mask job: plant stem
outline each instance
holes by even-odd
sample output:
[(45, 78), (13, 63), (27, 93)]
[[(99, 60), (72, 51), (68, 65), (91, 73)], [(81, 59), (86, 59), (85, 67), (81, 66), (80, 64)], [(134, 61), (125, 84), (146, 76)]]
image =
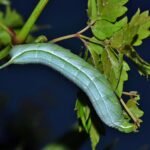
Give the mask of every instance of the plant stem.
[(81, 34), (88, 30), (90, 27), (91, 29), (91, 26), (97, 21), (93, 21), (90, 23), (84, 28), (77, 33), (80, 34)]
[(64, 40), (73, 38), (77, 37), (77, 34), (72, 34), (64, 36), (57, 38), (56, 38), (50, 41), (50, 42), (54, 43), (59, 42)]
[[(86, 27), (74, 34), (72, 34), (60, 37), (54, 39), (50, 41), (50, 42), (54, 43), (59, 42), (63, 40), (74, 38), (80, 38), (80, 39), (84, 37), (85, 40), (86, 36), (80, 35), (89, 29), (95, 22), (94, 20), (93, 22), (92, 22), (86, 26)], [(86, 37), (89, 39), (91, 38)]]
[(100, 41), (97, 41), (89, 37), (85, 36), (81, 34), (79, 34), (79, 38), (82, 39), (84, 39), (92, 43), (103, 46), (104, 48), (105, 44), (104, 46), (104, 42)]
[(20, 32), (16, 37), (16, 42), (15, 40), (16, 44), (18, 44), (23, 43), (27, 37), (29, 33), (34, 25), (36, 21), (42, 12), (49, 0), (40, 0), (39, 2), (33, 11), (31, 15), (23, 27)]

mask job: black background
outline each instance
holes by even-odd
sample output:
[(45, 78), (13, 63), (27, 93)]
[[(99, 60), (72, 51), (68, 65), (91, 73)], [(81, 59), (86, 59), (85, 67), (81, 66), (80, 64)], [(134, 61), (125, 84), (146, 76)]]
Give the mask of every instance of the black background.
[[(0, 94), (1, 98), (0, 121), (0, 145), (6, 145), (12, 149), (12, 145), (17, 143), (20, 139), (25, 138), (31, 147), (27, 149), (37, 149), (45, 144), (53, 141), (61, 136), (71, 128), (76, 121), (76, 115), (74, 111), (75, 100), (78, 89), (76, 86), (58, 73), (47, 67), (40, 65), (29, 65), (21, 66), (13, 65), (3, 70), (0, 70)], [(117, 144), (117, 150), (125, 150), (129, 149), (134, 150), (150, 150), (150, 127), (150, 123), (149, 119), (150, 113), (150, 103), (149, 99), (150, 86), (149, 81), (139, 75), (137, 71), (129, 60), (132, 69), (129, 74), (129, 80), (125, 85), (125, 90), (137, 90), (141, 95), (141, 99), (140, 104), (145, 113), (143, 120), (144, 122), (141, 127), (139, 133), (131, 134), (123, 134), (113, 129), (106, 127), (106, 135), (102, 137), (99, 145), (97, 149), (104, 149), (105, 146), (111, 143)], [(37, 22), (37, 24), (45, 24), (51, 27), (47, 30), (42, 30), (41, 33), (46, 35), (50, 39), (69, 34), (74, 33), (86, 26), (87, 16), (86, 17), (87, 0), (51, 0)], [(27, 19), (33, 9), (38, 1), (36, 0), (13, 0), (12, 3), (13, 7)], [(129, 9), (128, 16), (130, 17), (134, 14), (138, 7), (140, 7), (142, 11), (150, 8), (150, 4), (149, 0), (131, 0), (127, 5)], [(77, 54), (84, 49), (79, 40), (73, 39), (58, 43), (61, 45), (72, 50), (72, 51)], [(144, 44), (137, 48), (141, 56), (149, 62), (150, 55), (149, 40), (145, 40)], [(90, 142), (86, 141), (82, 146), (80, 150), (91, 150)], [(41, 34), (39, 33), (35, 35)]]

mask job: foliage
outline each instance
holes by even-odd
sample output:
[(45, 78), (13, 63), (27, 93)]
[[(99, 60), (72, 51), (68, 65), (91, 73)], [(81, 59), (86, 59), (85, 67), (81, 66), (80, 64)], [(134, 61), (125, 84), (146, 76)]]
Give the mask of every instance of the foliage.
[[(87, 11), (89, 20), (88, 21), (88, 29), (90, 28), (92, 33), (92, 37), (87, 37), (82, 35), (83, 31), (73, 35), (60, 38), (58, 40), (54, 40), (52, 42), (74, 37), (79, 37), (84, 44), (87, 50), (85, 59), (90, 63), (103, 74), (107, 78), (111, 85), (118, 98), (121, 98), (124, 94), (130, 97), (126, 104), (127, 108), (124, 108), (124, 115), (130, 122), (133, 118), (127, 113), (129, 110), (135, 119), (142, 123), (141, 117), (143, 116), (144, 112), (140, 109), (138, 104), (140, 97), (137, 93), (129, 92), (124, 92), (124, 84), (128, 79), (128, 72), (131, 68), (130, 67), (124, 58), (125, 57), (129, 58), (136, 66), (140, 74), (149, 78), (150, 74), (150, 64), (142, 59), (137, 52), (135, 48), (142, 44), (143, 40), (150, 36), (150, 20), (149, 11), (141, 12), (139, 8), (134, 16), (129, 20), (125, 13), (126, 13), (128, 9), (125, 5), (129, 0), (88, 0), (88, 7)], [(18, 13), (15, 10), (11, 9), (9, 0), (0, 0), (0, 4), (5, 5), (6, 12), (0, 11), (0, 46), (1, 50), (4, 46), (8, 53), (9, 45), (15, 44), (19, 44), (27, 42), (26, 35), (28, 35), (28, 42), (33, 42), (34, 38), (29, 33), (33, 27), (37, 18), (39, 14), (35, 17), (36, 16), (31, 15), (25, 25), (22, 16)], [(75, 108), (77, 114), (77, 118), (80, 120), (79, 131), (85, 131), (89, 134), (91, 141), (92, 149), (95, 150), (101, 136), (101, 134), (97, 129), (92, 118), (91, 108), (87, 104), (82, 102), (82, 98), (78, 97)], [(50, 145), (46, 149), (62, 149), (65, 147), (57, 147), (57, 145)], [(40, 0), (41, 4), (40, 3), (39, 8), (43, 2), (45, 6), (48, 0)], [(1, 60), (5, 55), (1, 55), (5, 52), (4, 48), (0, 55)], [(29, 24), (29, 30), (21, 28), (28, 26)], [(22, 32), (21, 36), (18, 34)], [(21, 41), (18, 37), (22, 38)], [(87, 54), (90, 53), (90, 56)]]
[(22, 26), (23, 24), (23, 20), (21, 15), (16, 12), (16, 11), (11, 9), (9, 5), (7, 6), (6, 7), (6, 11), (4, 12), (0, 11), (0, 23), (1, 27), (3, 24), (3, 28), (0, 28), (0, 33), (1, 31), (0, 38), (0, 46), (5, 45), (6, 45), (11, 42), (11, 36), (8, 32), (8, 31), (13, 32), (12, 30), (12, 28), (15, 32), (17, 28)]
[(79, 131), (82, 132), (80, 131), (85, 130), (89, 135), (91, 140), (92, 146), (92, 150), (94, 150), (100, 139), (100, 137), (98, 131), (95, 126), (92, 120), (91, 115), (91, 111), (88, 105), (84, 103), (79, 99), (77, 99), (75, 109), (77, 112), (77, 118), (81, 120), (81, 122), (82, 126), (79, 126)]
[[(127, 2), (127, 0), (107, 0), (103, 1), (99, 0), (88, 0), (88, 10), (89, 22), (95, 21), (94, 25), (90, 26), (93, 34), (93, 37), (86, 44), (87, 48), (91, 54), (91, 58), (88, 60), (92, 60), (92, 64), (104, 74), (111, 84), (116, 94), (121, 97), (123, 93), (124, 82), (128, 80), (128, 72), (130, 68), (126, 61), (124, 60), (124, 56), (129, 57), (137, 66), (137, 68), (142, 75), (146, 76), (150, 76), (150, 64), (146, 62), (137, 54), (136, 50), (134, 50), (134, 46), (138, 46), (142, 44), (142, 40), (146, 38), (150, 35), (150, 18), (148, 10), (142, 13), (141, 14), (139, 9), (128, 23), (128, 18), (124, 15), (127, 10), (128, 9), (124, 6)], [(126, 105), (130, 112), (134, 115), (137, 120), (141, 122), (141, 118), (144, 113), (138, 107), (137, 99), (133, 98), (129, 99)], [(83, 119), (85, 115), (77, 113), (78, 118)], [(90, 128), (89, 125), (85, 126), (85, 124), (82, 120), (83, 128)], [(130, 116), (125, 113), (127, 118), (131, 120)], [(78, 107), (79, 111), (83, 108)], [(85, 116), (88, 118), (90, 115), (88, 112), (89, 116)], [(92, 141), (94, 141), (94, 135)], [(134, 57), (133, 55), (134, 52)]]
[[(131, 96), (130, 94), (130, 99), (128, 100), (126, 104), (130, 111), (138, 118), (142, 117), (144, 114), (144, 112), (138, 108), (139, 103), (137, 102), (140, 100), (140, 96), (137, 92), (133, 91), (130, 92)], [(125, 111), (124, 113), (125, 117), (129, 119), (130, 120), (131, 119)], [(142, 120), (138, 120), (141, 121), (142, 123)]]

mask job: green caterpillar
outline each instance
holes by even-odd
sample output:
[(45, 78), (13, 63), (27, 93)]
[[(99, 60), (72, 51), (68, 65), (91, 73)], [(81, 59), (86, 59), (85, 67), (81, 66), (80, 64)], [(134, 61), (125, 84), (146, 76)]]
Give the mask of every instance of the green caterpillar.
[(109, 83), (106, 79), (101, 73), (88, 63), (78, 56), (72, 53), (68, 50), (55, 44), (49, 43), (40, 43), (36, 44), (29, 44), (14, 46), (10, 52), (11, 59), (5, 64), (0, 67), (0, 69), (5, 67), (11, 64), (30, 64), (28, 63), (41, 64), (46, 65), (56, 70), (69, 79), (82, 89), (88, 96), (96, 112), (100, 118), (105, 124), (109, 126), (117, 129), (120, 131), (127, 133), (134, 131), (135, 131), (136, 127), (134, 123), (129, 123), (129, 121), (125, 119), (123, 115), (123, 111), (120, 104)]

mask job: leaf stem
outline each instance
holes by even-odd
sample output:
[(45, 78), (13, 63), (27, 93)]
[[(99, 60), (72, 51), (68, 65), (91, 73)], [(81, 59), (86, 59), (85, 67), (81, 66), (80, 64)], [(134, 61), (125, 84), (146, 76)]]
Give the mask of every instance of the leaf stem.
[(16, 44), (18, 44), (23, 43), (27, 37), (29, 33), (34, 25), (36, 21), (42, 12), (49, 0), (40, 0), (36, 7), (35, 8), (25, 24), (18, 35), (16, 37), (16, 42), (15, 40)]
[(54, 43), (59, 42), (64, 40), (73, 38), (77, 37), (77, 34), (71, 34), (69, 35), (68, 35), (56, 38), (50, 41), (50, 42)]
[(79, 38), (81, 39), (81, 38), (86, 40), (92, 43), (99, 45), (104, 46), (104, 42), (100, 41), (93, 40), (92, 38), (85, 36), (81, 34), (79, 34)]
[(90, 23), (84, 28), (77, 33), (80, 34), (81, 34), (88, 30), (90, 28), (91, 28), (92, 25), (95, 24), (96, 21), (93, 21)]
[(81, 39), (82, 38), (87, 39), (88, 38), (88, 40), (91, 38), (89, 38), (85, 36), (81, 35), (83, 33), (87, 31), (95, 22), (96, 21), (93, 21), (86, 26), (86, 27), (74, 34), (72, 34), (60, 37), (54, 39), (50, 41), (50, 42), (54, 43), (62, 41), (67, 39), (76, 38), (80, 38)]

